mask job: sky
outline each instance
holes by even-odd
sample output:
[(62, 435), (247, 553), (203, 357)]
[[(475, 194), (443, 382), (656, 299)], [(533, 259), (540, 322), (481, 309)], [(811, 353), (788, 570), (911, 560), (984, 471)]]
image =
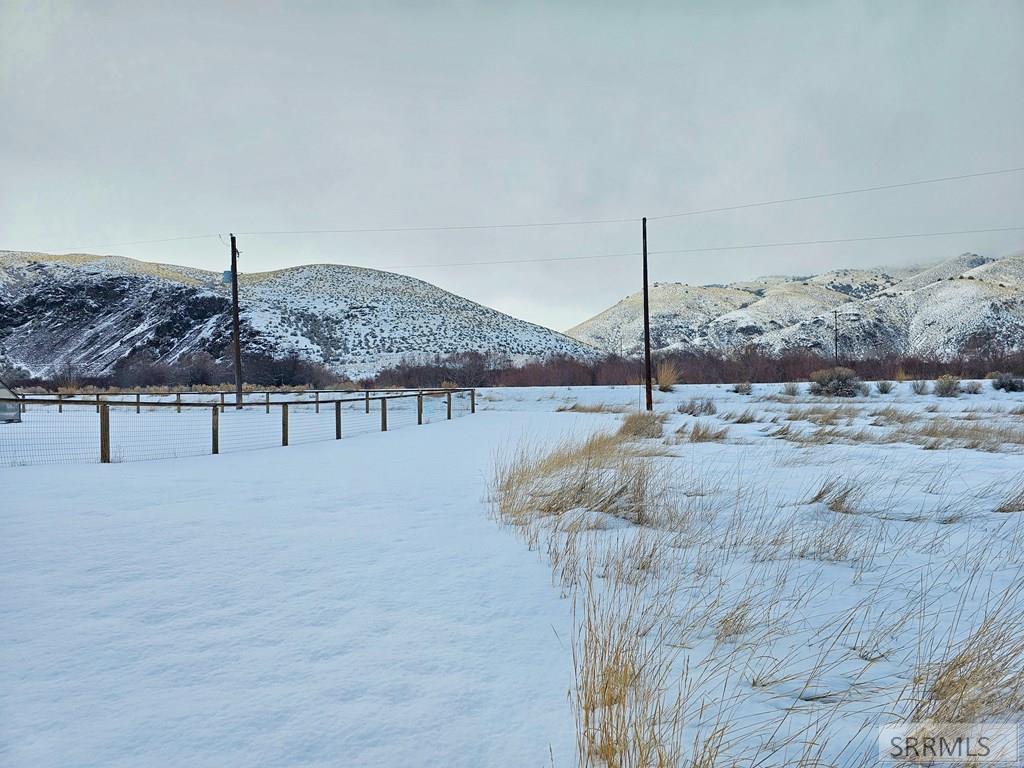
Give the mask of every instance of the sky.
[[(546, 2), (61, 2), (0, 0), (0, 249), (107, 253), (218, 270), (228, 267), (227, 232), (398, 228), (623, 219), (617, 223), (528, 228), (239, 236), (242, 271), (253, 272), (311, 263), (349, 264), (403, 272), (511, 314), (564, 331), (642, 287), (639, 256), (497, 264), (491, 262), (639, 253), (642, 217), (1024, 166), (1024, 2), (1003, 2)], [(1024, 226), (1024, 172), (857, 195), (649, 222), (651, 251)], [(651, 255), (651, 280), (701, 284), (847, 268), (932, 262), (968, 251), (996, 257), (1024, 249), (1024, 230), (900, 240)]]

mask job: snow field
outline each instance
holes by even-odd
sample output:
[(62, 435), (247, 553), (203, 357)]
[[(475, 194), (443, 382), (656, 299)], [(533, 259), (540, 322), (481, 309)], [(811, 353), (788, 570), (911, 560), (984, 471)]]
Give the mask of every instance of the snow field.
[[(673, 393), (656, 393), (658, 417), (630, 419), (625, 433), (547, 448), (528, 446), (507, 451), (492, 481), (498, 516), (547, 557), (562, 591), (574, 604), (574, 709), (580, 762), (593, 765), (702, 764), (877, 765), (877, 728), (896, 720), (1019, 721), (1024, 710), (1024, 461), (1018, 433), (1024, 419), (1024, 398), (984, 389), (980, 395), (945, 398), (913, 396), (907, 383), (891, 394), (847, 401), (782, 395), (780, 385), (760, 385), (747, 397), (723, 387), (680, 386)], [(482, 396), (483, 408), (593, 411), (592, 419), (637, 408), (638, 387), (492, 391)], [(935, 435), (964, 423), (990, 437)], [(696, 424), (711, 439), (692, 440)], [(957, 447), (974, 440), (980, 448)]]
[(527, 433), (540, 441), (553, 440), (569, 426), (590, 430), (592, 419), (551, 420), (550, 414), (488, 414), (396, 432), (243, 454), (102, 466), (24, 467), (0, 470), (5, 491), (0, 542), (0, 763), (6, 766), (467, 766), (572, 764), (573, 720), (565, 702), (572, 678), (570, 616), (544, 564), (486, 516), (486, 480), (495, 444)]
[(20, 467), (0, 470), (7, 493), (1, 509), (0, 592), (0, 763), (14, 765), (639, 765), (643, 764), (874, 765), (876, 726), (899, 719), (1020, 721), (1024, 686), (1024, 454), (1016, 436), (1024, 423), (1024, 396), (991, 391), (952, 398), (914, 395), (907, 382), (888, 395), (842, 400), (783, 395), (781, 385), (756, 385), (748, 396), (721, 386), (682, 386), (656, 396), (657, 417), (629, 417), (643, 397), (638, 387), (496, 389), (480, 391), (477, 416), (447, 424), (265, 451), (107, 466)]

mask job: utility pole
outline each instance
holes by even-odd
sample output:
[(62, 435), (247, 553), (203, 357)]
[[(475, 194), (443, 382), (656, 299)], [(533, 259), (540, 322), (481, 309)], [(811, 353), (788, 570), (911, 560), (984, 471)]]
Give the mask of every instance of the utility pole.
[(232, 292), (232, 324), (233, 356), (235, 379), (235, 389), (236, 409), (243, 409), (243, 397), (242, 393), (243, 379), (241, 360), (241, 350), (238, 287), (238, 276), (237, 259), (239, 254), (236, 244), (236, 238), (233, 232), (230, 236), (231, 258)]
[(838, 309), (834, 309), (834, 348), (835, 366), (839, 368), (839, 320)]
[(647, 220), (644, 216), (642, 220), (643, 244), (643, 288), (645, 367), (646, 391), (646, 411), (653, 411), (652, 370), (650, 328), (648, 275), (647, 240)]

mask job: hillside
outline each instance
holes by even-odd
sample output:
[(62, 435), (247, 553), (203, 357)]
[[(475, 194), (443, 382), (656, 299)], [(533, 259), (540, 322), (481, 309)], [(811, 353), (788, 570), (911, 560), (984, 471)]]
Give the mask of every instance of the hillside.
[[(36, 374), (48, 374), (70, 365), (81, 373), (104, 374), (129, 355), (143, 351), (162, 361), (201, 351), (222, 359), (230, 347), (230, 291), (216, 272), (109, 256), (61, 255), (0, 251), (0, 356)], [(596, 352), (585, 344), (544, 327), (522, 321), (410, 277), (364, 268), (322, 264), (240, 276), (243, 336), (246, 351), (281, 355), (294, 352), (352, 376), (365, 375), (407, 357), (477, 351), (506, 355), (515, 360), (542, 358), (556, 353), (591, 358)]]
[[(838, 315), (841, 351), (855, 358), (887, 353), (947, 356), (979, 349), (1024, 349), (1024, 252), (997, 259), (967, 253), (933, 265), (899, 269), (837, 270), (806, 277), (772, 277), (720, 286), (692, 286), (681, 284), (656, 284), (652, 290), (652, 340), (657, 350), (698, 350), (730, 352), (752, 345), (773, 352), (802, 349), (828, 354), (833, 350), (836, 311)], [(636, 293), (566, 332), (571, 336), (612, 353), (639, 354), (642, 350), (642, 295)]]

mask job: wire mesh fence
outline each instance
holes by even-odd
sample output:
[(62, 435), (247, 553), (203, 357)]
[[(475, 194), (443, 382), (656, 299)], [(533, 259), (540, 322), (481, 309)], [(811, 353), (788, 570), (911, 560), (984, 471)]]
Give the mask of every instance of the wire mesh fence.
[(469, 390), (423, 391), (391, 390), (358, 394), (317, 391), (294, 393), (246, 393), (241, 410), (235, 407), (233, 393), (79, 393), (23, 398), (21, 423), (0, 424), (0, 467), (52, 464), (128, 462), (236, 452), (343, 439), (378, 431), (392, 431), (454, 418), (475, 412), (475, 392)]

